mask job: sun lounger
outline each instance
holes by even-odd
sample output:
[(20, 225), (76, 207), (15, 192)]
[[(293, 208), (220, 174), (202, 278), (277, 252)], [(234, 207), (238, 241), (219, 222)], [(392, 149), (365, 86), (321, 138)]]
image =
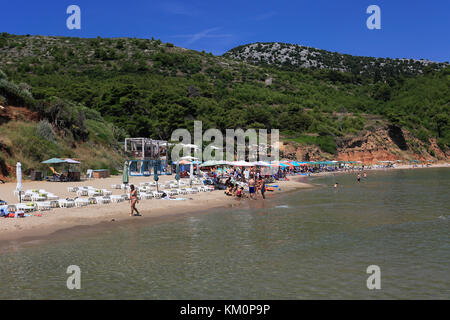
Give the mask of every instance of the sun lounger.
[(176, 195), (179, 193), (175, 190), (164, 190), (161, 192), (165, 192), (167, 195), (172, 196)]
[(96, 189), (89, 189), (88, 192), (88, 196), (91, 197), (96, 197), (101, 196), (101, 191)]
[(113, 189), (121, 189), (121, 185), (119, 184), (112, 184), (111, 187)]
[(33, 203), (29, 203), (25, 204), (16, 204), (15, 207), (15, 211), (32, 212), (36, 210), (35, 204)]
[(106, 204), (111, 203), (111, 198), (102, 196), (98, 196), (96, 197), (95, 197), (97, 205), (98, 204)]
[(105, 189), (101, 189), (101, 192), (103, 196), (108, 196), (112, 195), (112, 191), (107, 190)]
[(163, 195), (163, 193), (161, 192), (154, 191), (153, 194), (154, 197), (158, 199), (160, 199)]
[(68, 192), (78, 192), (76, 191), (80, 188), (76, 187), (69, 187), (67, 188)]
[(81, 207), (86, 206), (90, 204), (89, 200), (84, 198), (78, 198), (73, 202), (75, 202), (75, 206), (77, 207)]
[(88, 190), (86, 189), (78, 189), (80, 190), (76, 191), (77, 196), (79, 197), (84, 196), (88, 196)]
[(58, 202), (60, 207), (63, 208), (68, 208), (73, 207), (75, 206), (75, 202), (74, 201), (70, 201), (63, 199), (59, 199)]
[(44, 196), (38, 194), (34, 194), (31, 196), (31, 200), (36, 202), (40, 201), (44, 201), (48, 199), (46, 198), (48, 197)]
[(117, 203), (125, 201), (124, 197), (119, 195), (114, 195), (110, 196), (110, 198), (112, 203)]
[(154, 198), (153, 193), (141, 193), (140, 195), (142, 199), (144, 199), (148, 200), (153, 198), (153, 196)]
[(176, 189), (176, 190), (179, 195), (186, 194), (188, 193), (186, 189), (184, 189), (178, 188), (180, 189)]
[(47, 196), (47, 200), (59, 200), (59, 197), (51, 193), (48, 193)]
[(49, 202), (36, 202), (35, 204), (38, 211), (46, 211), (51, 209), (51, 203)]

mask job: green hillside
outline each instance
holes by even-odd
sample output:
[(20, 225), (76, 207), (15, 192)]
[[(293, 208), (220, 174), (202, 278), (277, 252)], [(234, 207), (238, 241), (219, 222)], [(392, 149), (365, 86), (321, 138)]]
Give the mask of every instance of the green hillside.
[[(450, 103), (450, 69), (444, 65), (425, 67), (421, 72), (407, 73), (395, 68), (388, 74), (375, 65), (369, 73), (344, 72), (328, 68), (297, 68), (288, 70), (272, 65), (254, 65), (229, 56), (219, 57), (206, 53), (183, 49), (157, 40), (133, 39), (91, 39), (33, 36), (16, 36), (2, 33), (0, 37), (0, 67), (10, 79), (29, 90), (39, 109), (54, 126), (58, 126), (57, 118), (52, 117), (61, 105), (56, 102), (62, 100), (69, 109), (76, 105), (86, 118), (82, 126), (76, 121), (84, 116), (74, 116), (68, 126), (75, 140), (100, 139), (86, 134), (88, 124), (103, 119), (133, 136), (147, 136), (160, 139), (168, 139), (175, 128), (192, 128), (194, 119), (203, 121), (203, 128), (279, 128), (284, 136), (293, 139), (310, 135), (324, 137), (313, 140), (330, 152), (335, 151), (334, 141), (340, 137), (357, 134), (363, 130), (372, 130), (374, 125), (373, 117), (392, 122), (409, 130), (424, 142), (435, 136), (443, 151), (450, 147), (449, 111)], [(26, 100), (16, 103), (28, 105)], [(364, 60), (358, 67), (364, 68)]]

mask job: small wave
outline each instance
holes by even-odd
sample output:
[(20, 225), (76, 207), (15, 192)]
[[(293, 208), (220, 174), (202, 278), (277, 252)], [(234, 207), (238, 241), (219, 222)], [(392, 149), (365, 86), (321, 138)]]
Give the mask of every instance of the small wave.
[(280, 205), (278, 206), (274, 207), (276, 208), (290, 208), (290, 206), (286, 205)]

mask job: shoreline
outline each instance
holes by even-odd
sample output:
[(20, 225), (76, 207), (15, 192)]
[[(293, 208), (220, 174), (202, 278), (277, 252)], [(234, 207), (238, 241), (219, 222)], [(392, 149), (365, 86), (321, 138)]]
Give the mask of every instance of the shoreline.
[[(42, 212), (42, 217), (29, 217), (16, 219), (10, 218), (0, 218), (0, 252), (12, 250), (18, 247), (44, 242), (52, 242), (62, 238), (72, 237), (76, 238), (82, 235), (91, 234), (97, 231), (105, 231), (115, 227), (137, 224), (141, 225), (176, 220), (180, 218), (206, 214), (216, 209), (241, 207), (250, 203), (248, 199), (238, 200), (224, 195), (222, 190), (211, 191), (185, 196), (188, 200), (182, 201), (158, 200), (141, 200), (137, 207), (143, 216), (129, 217), (129, 201), (117, 204), (95, 205), (78, 208), (59, 208)], [(284, 193), (300, 189), (313, 188), (314, 186), (304, 181), (305, 177), (294, 176), (288, 181), (282, 181), (275, 183), (280, 185), (281, 191), (269, 192), (265, 193), (268, 199), (275, 197), (277, 193)], [(89, 184), (100, 184), (105, 185), (121, 179), (121, 176), (112, 178), (93, 180), (77, 183), (78, 185)], [(7, 187), (14, 189), (16, 183), (11, 183), (0, 186), (1, 195)], [(24, 182), (24, 190), (29, 188), (36, 182)], [(61, 188), (62, 183), (53, 183), (50, 187)], [(132, 179), (148, 181), (149, 178), (140, 177)], [(48, 185), (43, 186), (43, 182), (38, 182), (43, 187), (50, 189)], [(74, 185), (64, 183), (64, 188)], [(162, 178), (169, 180), (170, 176)], [(139, 184), (138, 180), (132, 183)], [(263, 200), (250, 200), (258, 202)]]
[[(117, 204), (95, 205), (78, 208), (59, 208), (42, 212), (42, 217), (29, 217), (17, 219), (9, 218), (0, 218), (0, 253), (23, 246), (44, 242), (53, 242), (62, 239), (75, 238), (98, 231), (102, 232), (125, 225), (158, 223), (172, 221), (182, 218), (206, 214), (216, 209), (234, 208), (246, 206), (251, 207), (254, 200), (238, 200), (224, 195), (220, 189), (212, 192), (203, 192), (186, 196), (189, 200), (181, 201), (159, 200), (141, 200), (138, 205), (138, 209), (142, 213), (142, 217), (129, 217), (129, 201)], [(305, 182), (310, 178), (329, 176), (340, 174), (357, 174), (359, 170), (351, 171), (323, 172), (307, 176), (289, 176), (289, 181), (279, 181), (274, 184), (279, 184), (282, 191), (266, 192), (266, 196), (269, 201), (280, 193), (285, 193), (303, 189), (309, 189), (317, 187), (312, 181)], [(59, 189), (59, 194), (64, 193), (63, 197), (74, 196), (61, 189), (70, 186), (91, 184), (97, 187), (118, 183), (121, 177), (112, 177), (112, 178), (92, 180), (74, 183), (24, 182), (24, 189), (29, 188), (44, 187), (50, 191)], [(413, 168), (409, 166), (400, 166), (392, 168), (373, 168), (366, 171), (380, 171), (439, 168), (450, 168), (449, 164), (438, 164), (428, 167), (421, 167)], [(0, 186), (0, 194), (9, 189), (11, 195), (9, 199), (13, 198), (12, 191), (15, 187), (15, 183), (8, 183)], [(148, 181), (149, 177), (133, 177), (133, 183), (137, 184), (143, 181)], [(163, 176), (161, 181), (170, 180), (171, 176)], [(116, 190), (118, 194), (124, 191)]]

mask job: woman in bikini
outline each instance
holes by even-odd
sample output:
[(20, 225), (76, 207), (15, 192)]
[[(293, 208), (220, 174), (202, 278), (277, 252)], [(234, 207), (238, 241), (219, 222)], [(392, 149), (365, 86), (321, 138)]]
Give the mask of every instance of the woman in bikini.
[(137, 195), (137, 191), (134, 186), (135, 185), (131, 185), (130, 188), (130, 195), (131, 211), (130, 216), (132, 216), (134, 215), (134, 211), (136, 211), (137, 215), (140, 216), (140, 214), (138, 210), (137, 210), (135, 206), (138, 201)]

